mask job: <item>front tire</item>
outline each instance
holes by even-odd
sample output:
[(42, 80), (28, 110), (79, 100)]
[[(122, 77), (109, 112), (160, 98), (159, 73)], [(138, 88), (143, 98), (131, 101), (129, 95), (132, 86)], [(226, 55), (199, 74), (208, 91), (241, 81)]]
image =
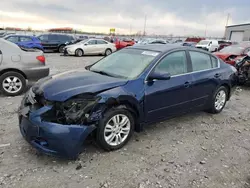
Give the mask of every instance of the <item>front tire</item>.
[(133, 115), (127, 110), (122, 108), (112, 108), (105, 113), (103, 118), (100, 121), (97, 129), (96, 136), (97, 143), (105, 150), (109, 151), (112, 150), (116, 150), (121, 148), (128, 142), (132, 135), (134, 130), (135, 122)]
[(79, 49), (78, 48), (75, 52), (75, 55), (78, 57), (82, 57), (84, 54), (83, 50)]
[(0, 76), (0, 89), (3, 94), (7, 96), (15, 96), (19, 95), (24, 92), (24, 91), (26, 88), (26, 80), (23, 75), (19, 74), (21, 73), (13, 72), (7, 72)]
[(208, 112), (213, 114), (217, 114), (221, 112), (224, 108), (226, 104), (228, 98), (228, 94), (229, 92), (227, 88), (223, 86), (222, 86), (218, 88), (214, 94), (211, 102), (211, 106), (209, 110), (208, 108)]

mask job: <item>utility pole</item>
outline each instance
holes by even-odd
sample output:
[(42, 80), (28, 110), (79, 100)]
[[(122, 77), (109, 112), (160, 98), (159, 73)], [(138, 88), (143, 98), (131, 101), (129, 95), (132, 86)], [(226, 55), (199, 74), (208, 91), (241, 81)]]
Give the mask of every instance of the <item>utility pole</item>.
[(144, 28), (143, 36), (144, 35), (145, 37), (146, 33), (146, 25), (147, 19), (147, 15), (145, 15)]
[(205, 38), (207, 34), (207, 25), (206, 23), (205, 30)]
[(131, 23), (130, 26), (130, 38), (131, 36), (131, 32), (132, 28), (131, 27)]

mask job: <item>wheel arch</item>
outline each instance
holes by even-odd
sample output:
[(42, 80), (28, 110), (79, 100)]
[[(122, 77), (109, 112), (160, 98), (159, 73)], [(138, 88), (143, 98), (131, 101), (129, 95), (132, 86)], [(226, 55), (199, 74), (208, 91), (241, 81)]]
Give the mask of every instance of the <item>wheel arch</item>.
[(102, 114), (104, 114), (104, 113), (112, 108), (123, 108), (127, 110), (133, 115), (135, 122), (135, 131), (139, 132), (141, 129), (141, 120), (143, 116), (143, 112), (141, 108), (140, 107), (139, 103), (131, 96), (121, 96), (117, 98), (110, 97), (105, 103), (102, 103), (102, 106), (105, 106), (103, 110), (102, 109)]
[(27, 79), (27, 77), (21, 70), (13, 68), (7, 68), (5, 69), (4, 69), (0, 71), (0, 75), (1, 75), (8, 72), (16, 72), (20, 74), (26, 79)]
[(229, 84), (227, 83), (223, 83), (220, 87), (222, 86), (226, 88), (228, 92), (227, 100), (229, 100), (231, 95), (231, 88)]

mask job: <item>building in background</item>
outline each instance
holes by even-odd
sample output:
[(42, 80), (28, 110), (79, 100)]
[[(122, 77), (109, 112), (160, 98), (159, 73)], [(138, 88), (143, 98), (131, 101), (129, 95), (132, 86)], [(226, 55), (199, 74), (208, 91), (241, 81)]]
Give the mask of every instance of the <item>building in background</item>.
[(73, 33), (73, 28), (66, 27), (64, 28), (54, 28), (47, 30), (50, 32), (64, 33)]
[(228, 40), (234, 41), (237, 42), (246, 41), (250, 41), (250, 23), (246, 24), (242, 24), (236, 25), (226, 26), (225, 34), (225, 38)]

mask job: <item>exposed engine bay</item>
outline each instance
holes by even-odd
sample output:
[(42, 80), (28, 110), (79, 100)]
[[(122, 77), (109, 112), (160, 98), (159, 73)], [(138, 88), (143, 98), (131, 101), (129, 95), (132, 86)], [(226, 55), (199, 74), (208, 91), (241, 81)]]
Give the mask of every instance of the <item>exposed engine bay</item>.
[(51, 102), (50, 104), (53, 106), (51, 110), (47, 112), (42, 115), (42, 119), (45, 121), (57, 123), (61, 124), (70, 125), (74, 124), (79, 125), (88, 123), (91, 120), (89, 119), (90, 115), (98, 104), (99, 98), (92, 95), (81, 95), (76, 97), (75, 97), (64, 102)]

